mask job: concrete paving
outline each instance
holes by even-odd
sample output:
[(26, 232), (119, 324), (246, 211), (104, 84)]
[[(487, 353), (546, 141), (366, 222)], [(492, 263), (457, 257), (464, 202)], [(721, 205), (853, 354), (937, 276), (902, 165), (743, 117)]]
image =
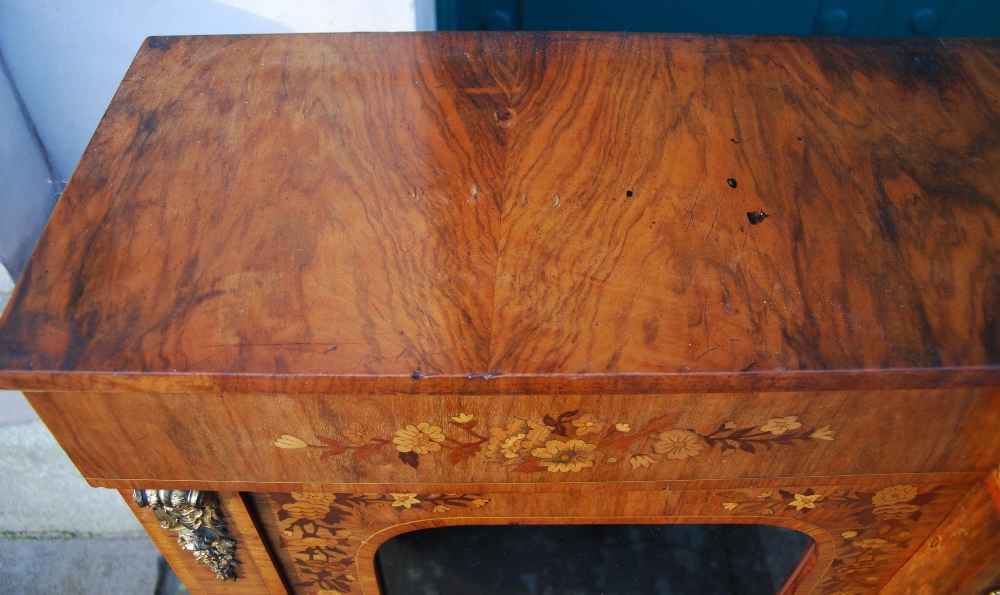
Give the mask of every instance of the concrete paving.
[(22, 395), (13, 391), (0, 391), (0, 555), (0, 594), (89, 594), (94, 593), (151, 594), (155, 593), (159, 572), (159, 553), (117, 492), (89, 486)]
[(0, 594), (153, 594), (156, 590), (159, 569), (157, 564), (158, 552), (150, 540), (144, 536), (124, 538), (18, 539), (0, 539)]

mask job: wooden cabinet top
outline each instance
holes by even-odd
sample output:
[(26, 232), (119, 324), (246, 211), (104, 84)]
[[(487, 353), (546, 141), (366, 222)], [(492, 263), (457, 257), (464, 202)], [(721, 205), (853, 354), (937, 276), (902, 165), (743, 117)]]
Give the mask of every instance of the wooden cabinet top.
[(31, 390), (430, 392), (496, 393), (864, 388), (1000, 384), (1000, 41), (847, 40), (614, 34), (467, 34), (357, 34), (150, 38), (138, 53), (54, 212), (0, 323), (0, 385)]

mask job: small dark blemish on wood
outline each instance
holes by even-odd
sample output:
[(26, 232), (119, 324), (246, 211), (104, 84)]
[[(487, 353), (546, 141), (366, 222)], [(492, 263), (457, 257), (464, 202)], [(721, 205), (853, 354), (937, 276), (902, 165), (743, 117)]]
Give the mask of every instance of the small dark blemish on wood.
[(737, 188), (737, 181), (733, 178), (728, 178), (727, 180), (727, 184), (732, 188)]
[(501, 112), (501, 111), (496, 112), (496, 117), (499, 122), (504, 122), (512, 118), (512, 114), (510, 111), (505, 110)]
[(147, 38), (147, 47), (151, 49), (168, 50), (178, 41), (178, 37), (171, 37), (155, 36)]
[(324, 355), (329, 353), (338, 349), (339, 345), (333, 345), (332, 347), (328, 349), (323, 352)]
[(626, 195), (628, 197), (633, 197), (633, 191), (629, 190), (627, 190)]
[(418, 370), (416, 371), (415, 371), (411, 374), (411, 378), (417, 380), (424, 378), (426, 375)]
[(740, 371), (744, 373), (749, 372), (754, 368), (756, 364), (756, 360), (752, 360), (750, 364)]
[(918, 70), (930, 71), (934, 71), (940, 68), (939, 64), (933, 59), (929, 57), (917, 56), (911, 60), (911, 68)]
[(803, 137), (799, 136), (795, 138), (799, 141), (803, 141)]
[(735, 144), (739, 144), (739, 140), (738, 142), (735, 138), (730, 138), (730, 141)]
[(747, 212), (747, 216), (750, 224), (755, 225), (761, 222), (770, 215), (762, 211), (758, 211), (756, 212)]

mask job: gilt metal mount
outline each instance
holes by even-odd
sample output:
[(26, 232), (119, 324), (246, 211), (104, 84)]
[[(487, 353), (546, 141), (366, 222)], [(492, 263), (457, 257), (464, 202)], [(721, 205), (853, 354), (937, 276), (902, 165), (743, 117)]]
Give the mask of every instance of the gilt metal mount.
[(236, 542), (225, 535), (224, 522), (220, 519), (217, 507), (206, 498), (206, 493), (199, 491), (161, 490), (133, 490), (134, 501), (140, 508), (149, 506), (164, 528), (178, 533), (178, 542), (184, 549), (192, 552), (198, 564), (208, 564), (220, 580), (236, 580), (235, 567), (240, 563), (234, 558)]

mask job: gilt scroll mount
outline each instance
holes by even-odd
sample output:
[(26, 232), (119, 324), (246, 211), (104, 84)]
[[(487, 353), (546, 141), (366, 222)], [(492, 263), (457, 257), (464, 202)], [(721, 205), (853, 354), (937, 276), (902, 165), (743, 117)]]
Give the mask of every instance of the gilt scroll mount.
[(192, 552), (197, 563), (209, 565), (219, 580), (236, 580), (235, 567), (240, 564), (235, 558), (236, 541), (226, 537), (225, 524), (221, 519), (216, 505), (210, 501), (210, 496), (201, 491), (171, 490), (133, 490), (134, 501), (140, 508), (149, 507), (160, 522), (162, 528), (178, 532), (178, 543), (186, 550)]

